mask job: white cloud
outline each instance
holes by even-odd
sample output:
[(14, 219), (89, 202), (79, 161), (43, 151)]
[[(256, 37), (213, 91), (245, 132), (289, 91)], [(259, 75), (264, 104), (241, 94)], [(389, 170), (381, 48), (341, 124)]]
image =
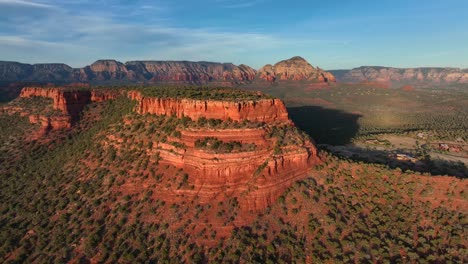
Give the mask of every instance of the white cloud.
[(56, 7), (54, 6), (38, 2), (22, 0), (0, 0), (0, 7), (1, 5), (18, 6), (32, 7), (37, 8), (47, 8), (52, 9)]
[[(0, 42), (0, 59), (13, 60), (24, 62), (63, 62), (75, 67), (81, 67), (101, 58), (113, 58), (121, 61), (136, 60), (183, 60), (232, 62), (238, 64), (243, 63), (259, 68), (264, 62), (273, 63), (280, 54), (276, 54), (278, 50), (285, 50), (291, 53), (297, 52), (298, 48), (307, 48), (321, 41), (317, 40), (290, 38), (283, 38), (277, 35), (255, 32), (226, 30), (219, 28), (176, 26), (166, 20), (166, 12), (171, 12), (166, 7), (153, 12), (151, 8), (147, 8), (153, 16), (153, 20), (126, 19), (125, 15), (131, 15), (132, 10), (120, 13), (125, 8), (113, 0), (103, 0), (113, 12), (106, 9), (97, 11), (82, 6), (78, 9), (73, 7), (60, 5), (57, 0), (50, 0), (41, 2), (55, 7), (54, 12), (45, 11), (0, 13), (6, 20), (0, 19)], [(146, 5), (149, 1), (143, 0), (139, 4)]]
[[(177, 60), (204, 60), (240, 62), (240, 55), (248, 51), (260, 51), (284, 45), (285, 41), (271, 35), (252, 32), (236, 32), (213, 28), (192, 28), (169, 25), (163, 22), (152, 22), (117, 18), (115, 13), (103, 11), (98, 12), (69, 10), (66, 6), (57, 6), (56, 10), (31, 18), (29, 14), (24, 14), (20, 12), (10, 14), (4, 13), (8, 21), (20, 21), (16, 23), (8, 22), (8, 27), (3, 27), (4, 32), (0, 40), (0, 58), (11, 60), (22, 60), (26, 62), (37, 62), (62, 61), (76, 67), (83, 66), (90, 63), (99, 58), (114, 58), (120, 60), (164, 60), (168, 59)], [(155, 16), (159, 15), (163, 21), (162, 9), (158, 9)], [(46, 6), (55, 6), (55, 0), (50, 0)], [(113, 8), (121, 9), (121, 6)]]

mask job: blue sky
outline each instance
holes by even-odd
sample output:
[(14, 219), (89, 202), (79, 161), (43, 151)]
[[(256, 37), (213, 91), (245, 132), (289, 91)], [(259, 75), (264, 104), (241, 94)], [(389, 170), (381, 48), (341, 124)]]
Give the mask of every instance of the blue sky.
[(75, 67), (87, 65), (98, 59), (116, 59), (123, 62), (130, 60), (200, 60), (249, 64), (255, 68), (297, 55), (304, 57), (313, 65), (326, 69), (350, 68), (365, 65), (379, 65), (400, 67), (445, 66), (468, 68), (468, 0), (462, 0), (352, 0), (190, 0), (4, 0), (0, 0), (0, 60), (9, 60), (29, 63), (46, 62), (63, 62)]

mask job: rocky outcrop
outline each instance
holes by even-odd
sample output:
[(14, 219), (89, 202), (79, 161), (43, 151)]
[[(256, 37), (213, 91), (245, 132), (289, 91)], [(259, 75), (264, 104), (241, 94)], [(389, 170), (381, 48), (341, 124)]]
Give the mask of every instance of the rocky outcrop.
[(85, 90), (87, 89), (80, 90), (65, 88), (24, 87), (21, 91), (19, 98), (42, 97), (51, 98), (53, 101), (52, 108), (59, 111), (59, 114), (46, 115), (38, 113), (31, 113), (22, 107), (14, 106), (7, 106), (3, 108), (2, 112), (8, 114), (13, 114), (18, 113), (22, 116), (29, 116), (30, 123), (35, 124), (40, 124), (40, 130), (38, 135), (45, 135), (49, 130), (67, 129), (71, 128), (74, 122), (78, 119), (80, 114), (86, 105), (92, 102), (103, 102), (103, 101), (116, 99), (121, 93), (117, 90)]
[(184, 130), (180, 131), (181, 135), (180, 142), (189, 147), (195, 147), (195, 142), (198, 140), (202, 140), (206, 138), (216, 138), (222, 141), (227, 142), (237, 141), (243, 144), (254, 144), (257, 146), (266, 146), (270, 144), (266, 138), (267, 136), (267, 130), (263, 127), (258, 128), (229, 129), (218, 130), (196, 129)]
[(63, 114), (71, 116), (73, 119), (77, 118), (79, 114), (83, 109), (91, 100), (91, 91), (87, 90), (68, 90), (60, 88), (52, 88), (30, 87), (24, 87), (21, 92), (20, 97), (24, 98), (29, 97), (47, 97), (53, 99), (53, 109), (60, 110)]
[(242, 101), (238, 102), (230, 101), (199, 100), (178, 98), (160, 98), (146, 97), (137, 91), (132, 91), (127, 94), (130, 98), (137, 101), (137, 112), (143, 114), (170, 115), (174, 115), (180, 118), (184, 116), (197, 120), (202, 117), (209, 119), (215, 119), (239, 121), (245, 120), (255, 122), (273, 122), (277, 121), (284, 122), (289, 122), (287, 110), (283, 102), (278, 99), (260, 99), (256, 101)]
[(314, 67), (301, 57), (296, 56), (290, 59), (281, 61), (273, 65), (268, 64), (258, 71), (257, 76), (259, 79), (271, 82), (278, 81), (305, 81), (328, 82), (335, 82), (335, 78), (332, 74), (321, 69), (317, 67), (317, 68)]
[(51, 130), (53, 130), (68, 129), (72, 127), (72, 121), (71, 116), (66, 115), (54, 116), (47, 116), (41, 115), (33, 114), (29, 116), (29, 122), (32, 124), (40, 124), (40, 129), (38, 132), (37, 136), (41, 136), (47, 133)]
[[(160, 98), (144, 97), (140, 92), (132, 91), (127, 95), (138, 102), (136, 112), (143, 114), (168, 115), (179, 117), (189, 117), (194, 120), (202, 117), (226, 120), (256, 122), (260, 124), (251, 128), (213, 128), (187, 127), (179, 131), (179, 137), (169, 136), (165, 142), (150, 140), (152, 148), (147, 150), (149, 157), (157, 157), (159, 164), (174, 166), (181, 169), (189, 175), (189, 184), (194, 188), (158, 190), (158, 197), (164, 197), (167, 201), (172, 202), (183, 197), (197, 197), (201, 203), (211, 203), (215, 201), (223, 201), (228, 197), (237, 199), (243, 210), (261, 210), (272, 204), (294, 181), (307, 175), (312, 165), (319, 162), (317, 155), (317, 149), (309, 139), (300, 134), (296, 135), (301, 143), (278, 145), (278, 138), (272, 133), (280, 127), (287, 129), (294, 130), (294, 125), (289, 119), (286, 109), (282, 101), (277, 99), (260, 99), (256, 101), (242, 101), (238, 102), (214, 100), (199, 100), (176, 98)], [(232, 142), (255, 147), (228, 152), (202, 148), (196, 143), (208, 138), (214, 139), (227, 143)], [(112, 145), (117, 149), (126, 149), (132, 146), (124, 146), (124, 141), (117, 139), (113, 134), (105, 144)]]
[[(189, 196), (197, 196), (203, 202), (223, 201), (227, 197), (236, 197), (244, 210), (261, 210), (270, 205), (296, 180), (307, 175), (312, 164), (319, 162), (316, 153), (316, 148), (309, 142), (303, 145), (290, 147), (283, 153), (274, 155), (272, 141), (269, 145), (259, 146), (255, 151), (217, 154), (208, 152), (194, 148), (187, 148), (187, 150), (178, 149), (171, 145), (167, 149), (165, 144), (159, 144), (156, 150), (159, 154), (161, 164), (168, 164), (181, 168), (190, 175), (190, 183), (196, 187), (192, 190), (180, 190), (175, 193)], [(167, 199), (173, 199), (172, 195), (168, 192)], [(238, 135), (239, 140), (243, 137), (243, 133)]]
[(349, 82), (353, 83), (360, 82), (380, 82), (398, 84), (407, 83), (411, 84), (426, 83), (468, 83), (468, 69), (448, 68), (398, 68), (387, 67), (365, 66), (349, 70), (344, 70), (330, 71), (336, 75), (339, 82)]

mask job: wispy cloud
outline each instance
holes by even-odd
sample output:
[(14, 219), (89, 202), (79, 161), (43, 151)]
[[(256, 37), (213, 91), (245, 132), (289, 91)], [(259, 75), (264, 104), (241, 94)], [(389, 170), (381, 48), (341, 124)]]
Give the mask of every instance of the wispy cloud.
[[(325, 40), (299, 37), (289, 37), (242, 28), (227, 29), (220, 27), (182, 25), (175, 23), (171, 16), (173, 11), (167, 3), (145, 0), (137, 0), (137, 5), (129, 7), (127, 2), (115, 0), (71, 0), (67, 1), (49, 0), (37, 2), (51, 8), (33, 8), (23, 5), (16, 5), (14, 10), (0, 9), (0, 58), (4, 60), (13, 60), (32, 63), (43, 62), (63, 62), (75, 67), (81, 67), (101, 58), (113, 58), (121, 61), (136, 60), (183, 60), (233, 62), (237, 64), (244, 63), (258, 68), (267, 63), (273, 63), (288, 56), (300, 55), (297, 50), (309, 49), (319, 44), (323, 44)], [(236, 3), (231, 0), (217, 0), (218, 4), (226, 6), (225, 8), (239, 8), (257, 4), (262, 1), (247, 1)], [(0, 0), (0, 5), (6, 0)]]
[(56, 7), (54, 6), (38, 2), (22, 0), (0, 0), (0, 6), (4, 5), (15, 6), (21, 6), (39, 8), (50, 8), (52, 9)]
[[(75, 66), (83, 66), (99, 58), (113, 58), (124, 61), (129, 60), (167, 59), (176, 60), (204, 60), (240, 62), (240, 55), (249, 51), (262, 50), (284, 45), (284, 41), (271, 35), (254, 32), (238, 32), (206, 27), (193, 28), (169, 25), (164, 23), (121, 19), (120, 12), (108, 12), (104, 11), (96, 12), (75, 12), (64, 6), (56, 6), (54, 11), (39, 16), (37, 12), (34, 18), (19, 12), (12, 14), (0, 13), (11, 20), (20, 20), (22, 23), (10, 23), (8, 28), (3, 28), (4, 33), (0, 40), (0, 55), (2, 59), (18, 60), (22, 59), (26, 62), (37, 62), (62, 61)], [(160, 9), (151, 5), (144, 9), (152, 10), (156, 9), (160, 12), (152, 12), (153, 16), (160, 15), (164, 20), (164, 12)], [(117, 3), (112, 8), (116, 10), (123, 10), (123, 6)], [(50, 0), (46, 6), (55, 6), (54, 0)]]

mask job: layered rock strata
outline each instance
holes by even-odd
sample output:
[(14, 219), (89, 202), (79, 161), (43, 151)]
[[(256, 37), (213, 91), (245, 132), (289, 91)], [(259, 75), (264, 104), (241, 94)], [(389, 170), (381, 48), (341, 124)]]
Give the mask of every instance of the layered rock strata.
[(141, 114), (174, 115), (180, 118), (185, 116), (197, 121), (201, 117), (209, 119), (220, 119), (226, 121), (230, 119), (236, 121), (271, 122), (279, 121), (284, 122), (290, 122), (286, 108), (283, 102), (278, 99), (263, 99), (255, 101), (239, 101), (241, 102), (229, 101), (200, 100), (177, 98), (155, 98), (143, 96), (141, 92), (133, 91), (128, 93), (130, 98), (137, 101), (137, 112)]
[[(163, 196), (172, 202), (180, 197), (197, 197), (202, 202), (206, 203), (226, 200), (226, 198), (237, 198), (242, 209), (247, 210), (262, 210), (275, 201), (278, 196), (296, 180), (307, 175), (311, 166), (319, 161), (316, 148), (308, 138), (302, 137), (300, 143), (294, 144), (278, 145), (278, 138), (272, 136), (272, 129), (277, 126), (282, 126), (286, 129), (293, 129), (294, 125), (289, 119), (283, 103), (279, 100), (271, 100), (245, 101), (237, 103), (222, 101), (200, 101), (187, 99), (153, 98), (144, 98), (136, 92), (130, 92), (129, 96), (138, 102), (137, 112), (143, 114), (186, 116), (195, 120), (200, 117), (239, 121), (261, 122), (262, 124), (255, 128), (224, 129), (192, 128), (187, 128), (180, 130), (180, 138), (169, 137), (167, 142), (151, 142), (152, 148), (147, 151), (151, 157), (158, 157), (159, 164), (166, 164), (180, 168), (189, 175), (189, 183), (195, 187), (191, 189), (169, 190)], [(195, 144), (208, 138), (214, 139), (227, 143), (237, 142), (241, 144), (248, 144), (255, 145), (254, 149), (225, 152), (200, 148)], [(114, 137), (109, 137), (107, 144), (116, 145), (117, 149), (126, 148)]]

